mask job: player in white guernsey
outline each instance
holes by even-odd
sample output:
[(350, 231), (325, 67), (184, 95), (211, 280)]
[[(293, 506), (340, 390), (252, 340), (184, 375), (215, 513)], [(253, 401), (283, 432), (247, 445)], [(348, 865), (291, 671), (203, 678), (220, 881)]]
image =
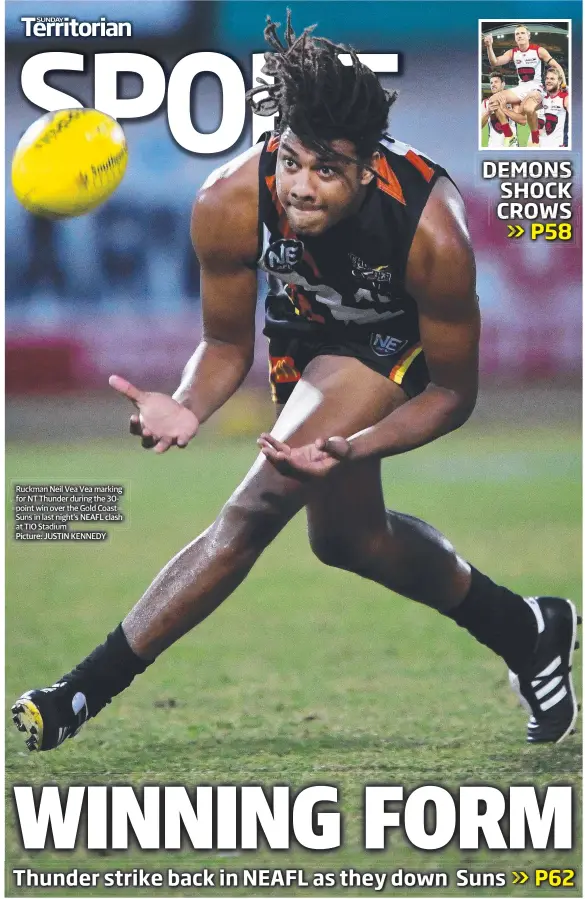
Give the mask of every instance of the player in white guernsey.
[(546, 71), (545, 82), (546, 94), (543, 100), (542, 108), (539, 112), (540, 140), (540, 146), (547, 149), (556, 149), (568, 146), (568, 130), (569, 94), (564, 79), (560, 77), (558, 69), (550, 68)]
[(505, 89), (505, 78), (501, 73), (493, 72), (490, 76), (490, 87), (493, 95), (482, 101), (480, 113), (482, 129), (487, 123), (488, 129), (488, 148), (499, 149), (510, 147), (518, 147), (517, 132), (517, 124), (526, 124), (526, 117), (520, 112), (518, 107), (514, 108), (509, 104), (502, 107), (494, 96)]
[(518, 78), (518, 86), (503, 91), (497, 96), (501, 105), (511, 104), (516, 106), (521, 104), (521, 110), (526, 116), (531, 132), (531, 142), (533, 146), (539, 145), (538, 109), (541, 108), (545, 91), (543, 84), (543, 63), (560, 68), (546, 48), (530, 42), (530, 32), (525, 25), (518, 25), (515, 30), (516, 46), (506, 51), (500, 56), (496, 58), (493, 48), (493, 35), (487, 35), (484, 39), (490, 64), (494, 66), (506, 65), (513, 62), (516, 67)]

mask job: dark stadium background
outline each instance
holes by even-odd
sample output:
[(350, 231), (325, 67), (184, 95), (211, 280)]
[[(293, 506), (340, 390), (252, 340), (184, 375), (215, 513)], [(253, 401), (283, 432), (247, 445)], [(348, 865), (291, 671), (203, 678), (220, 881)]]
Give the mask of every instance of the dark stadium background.
[[(6, 284), (7, 490), (15, 483), (121, 483), (127, 492), (121, 507), (128, 518), (103, 545), (23, 544), (12, 540), (12, 506), (8, 495), (6, 593), (7, 705), (26, 688), (49, 684), (105, 637), (172, 554), (206, 528), (255, 458), (255, 436), (271, 424), (265, 341), (258, 328), (256, 361), (247, 385), (186, 450), (158, 458), (141, 450), (126, 433), (129, 408), (107, 388), (107, 376), (115, 371), (150, 389), (172, 389), (199, 336), (198, 269), (187, 235), (192, 197), (212, 168), (249, 145), (251, 129), (221, 158), (192, 157), (173, 143), (163, 108), (146, 121), (124, 122), (131, 154), (127, 174), (117, 194), (94, 215), (56, 224), (32, 217), (18, 205), (10, 189), (10, 157), (22, 133), (41, 113), (20, 94), (19, 77), (24, 60), (45, 50), (134, 51), (155, 55), (168, 70), (187, 53), (212, 49), (233, 55), (249, 77), (251, 52), (260, 52), (265, 14), (284, 23), (285, 2), (7, 2), (6, 6)], [(234, 598), (170, 651), (75, 739), (55, 752), (29, 756), (12, 727), (6, 740), (7, 788), (15, 784), (183, 783), (339, 784), (345, 819), (344, 849), (334, 853), (218, 853), (70, 852), (24, 852), (8, 801), (7, 894), (16, 896), (10, 867), (32, 867), (36, 870), (276, 867), (447, 870), (460, 866), (478, 871), (578, 867), (580, 853), (459, 853), (454, 844), (442, 853), (419, 853), (399, 838), (387, 853), (364, 854), (361, 845), (361, 792), (365, 783), (443, 784), (455, 791), (460, 784), (580, 783), (580, 738), (537, 750), (524, 744), (525, 717), (511, 696), (500, 660), (436, 614), (356, 577), (322, 567), (310, 553), (301, 514), (267, 551)], [(388, 505), (432, 522), (480, 569), (526, 595), (542, 591), (579, 598), (581, 591), (580, 414), (581, 330), (581, 178), (574, 178), (576, 240), (570, 245), (507, 240), (505, 224), (496, 220), (497, 185), (481, 181), (478, 145), (478, 20), (488, 15), (503, 20), (535, 18), (532, 3), (348, 2), (291, 2), (296, 29), (317, 22), (318, 32), (366, 51), (401, 53), (401, 76), (384, 78), (384, 85), (400, 90), (389, 130), (447, 166), (466, 199), (478, 263), (478, 286), (483, 314), (481, 398), (467, 427), (432, 445), (383, 464)], [(35, 14), (133, 21), (132, 41), (23, 40), (19, 16)], [(553, 17), (573, 20), (573, 97), (581, 97), (581, 5), (559, 1)], [(203, 77), (196, 91), (196, 125), (213, 129), (220, 92), (213, 79)], [(49, 82), (92, 105), (91, 75), (54, 73)], [(580, 165), (581, 104), (575, 101), (571, 160)], [(469, 890), (452, 888), (443, 895), (469, 895)], [(132, 79), (121, 79), (126, 91), (138, 89)]]

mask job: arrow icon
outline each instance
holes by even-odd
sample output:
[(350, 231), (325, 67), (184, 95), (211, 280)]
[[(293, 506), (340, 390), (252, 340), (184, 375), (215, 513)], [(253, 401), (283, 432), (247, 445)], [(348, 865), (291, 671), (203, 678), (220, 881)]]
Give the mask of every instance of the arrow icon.
[(518, 225), (508, 224), (508, 238), (519, 238), (525, 233), (525, 229)]
[(521, 885), (525, 883), (529, 880), (529, 876), (525, 871), (518, 872), (512, 871), (513, 878), (512, 883)]

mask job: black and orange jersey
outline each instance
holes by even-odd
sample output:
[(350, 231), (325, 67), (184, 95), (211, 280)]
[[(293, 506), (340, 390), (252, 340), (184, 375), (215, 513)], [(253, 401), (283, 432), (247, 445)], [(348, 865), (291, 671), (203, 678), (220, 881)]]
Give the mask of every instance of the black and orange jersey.
[(268, 274), (267, 328), (292, 325), (302, 330), (320, 331), (343, 328), (354, 334), (376, 331), (385, 332), (398, 326), (401, 333), (408, 331), (413, 339), (418, 333), (418, 316), (415, 301), (407, 292), (405, 282), (407, 260), (419, 219), (437, 178), (448, 175), (444, 169), (427, 157), (401, 142), (388, 139), (379, 145), (380, 157), (375, 167), (379, 175), (368, 187), (364, 202), (357, 213), (317, 237), (297, 236), (292, 230), (277, 196), (275, 171), (279, 137), (276, 133), (266, 137), (259, 164), (259, 249), (257, 265)]

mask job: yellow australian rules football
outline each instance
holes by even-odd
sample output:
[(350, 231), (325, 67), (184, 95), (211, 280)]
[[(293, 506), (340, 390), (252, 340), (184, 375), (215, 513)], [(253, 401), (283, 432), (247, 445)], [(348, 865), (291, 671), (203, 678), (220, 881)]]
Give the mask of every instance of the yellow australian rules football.
[(94, 209), (106, 200), (118, 187), (126, 169), (128, 154), (124, 132), (115, 119), (98, 110), (81, 108), (55, 111), (44, 115), (29, 127), (18, 144), (12, 161), (12, 183), (17, 198), (27, 210), (38, 215), (53, 218), (62, 218), (80, 216)]

